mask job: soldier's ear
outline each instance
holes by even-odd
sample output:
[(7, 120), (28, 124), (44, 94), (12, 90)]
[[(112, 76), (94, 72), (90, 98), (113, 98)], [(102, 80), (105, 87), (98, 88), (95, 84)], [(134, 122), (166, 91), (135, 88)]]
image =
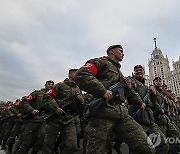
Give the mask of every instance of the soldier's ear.
[(110, 54), (114, 55), (115, 53), (115, 52), (112, 48), (109, 52), (109, 54)]

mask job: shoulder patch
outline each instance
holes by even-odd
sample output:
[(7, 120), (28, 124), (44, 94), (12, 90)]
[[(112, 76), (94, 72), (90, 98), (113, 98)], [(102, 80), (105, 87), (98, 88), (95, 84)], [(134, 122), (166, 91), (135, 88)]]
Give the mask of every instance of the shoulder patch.
[(35, 90), (35, 92), (39, 92), (41, 90)]
[(66, 91), (66, 89), (62, 91), (67, 92), (69, 92), (72, 91), (67, 89)]

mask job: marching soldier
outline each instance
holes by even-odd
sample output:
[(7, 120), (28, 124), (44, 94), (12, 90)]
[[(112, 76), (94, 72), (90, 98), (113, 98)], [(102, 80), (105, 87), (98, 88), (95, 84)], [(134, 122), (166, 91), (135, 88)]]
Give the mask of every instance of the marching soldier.
[(23, 132), (22, 140), (20, 146), (17, 150), (15, 154), (23, 154), (28, 153), (29, 149), (33, 146), (33, 149), (32, 154), (37, 154), (38, 151), (42, 150), (42, 144), (44, 139), (45, 133), (46, 122), (45, 119), (46, 115), (46, 111), (43, 104), (42, 103), (42, 98), (46, 91), (50, 90), (54, 84), (54, 82), (50, 80), (51, 81), (47, 81), (45, 85), (45, 89), (41, 90), (36, 90), (34, 91), (23, 99), (21, 103), (22, 105), (23, 110), (27, 113), (27, 115), (25, 119), (26, 120), (25, 125)]
[[(156, 102), (154, 106), (152, 108), (154, 115), (155, 122), (159, 125), (160, 128), (164, 135), (165, 134), (167, 138), (168, 137), (180, 138), (180, 133), (175, 126), (171, 121), (171, 120), (168, 116), (169, 114), (170, 116), (169, 103), (170, 103), (168, 98), (167, 97), (166, 90), (168, 89), (163, 89), (162, 91), (162, 82), (160, 77), (155, 77), (153, 81), (154, 86), (152, 87), (155, 88), (156, 94), (156, 98), (155, 96), (152, 100), (152, 102)], [(172, 143), (168, 145), (170, 146), (169, 151), (170, 152), (174, 154), (178, 153), (180, 149), (179, 148), (179, 144), (177, 143)], [(166, 88), (166, 86), (163, 87)], [(167, 112), (167, 115), (166, 114)]]
[(19, 133), (20, 135), (21, 127), (23, 123), (21, 116), (22, 116), (20, 110), (19, 103), (20, 105), (20, 99), (17, 99), (13, 106), (13, 109), (16, 114), (15, 114), (16, 116), (15, 123), (10, 133), (9, 132), (9, 137), (6, 143), (8, 146), (8, 154), (12, 154), (13, 144), (15, 143), (15, 139), (18, 135)]
[(147, 134), (148, 135), (153, 134), (151, 133), (159, 134), (161, 138), (161, 143), (156, 148), (156, 154), (167, 154), (169, 149), (168, 143), (165, 143), (165, 139), (164, 141), (165, 136), (162, 132), (158, 126), (154, 121), (153, 112), (151, 109), (151, 107), (155, 104), (152, 104), (157, 102), (152, 102), (150, 101), (151, 97), (155, 97), (156, 92), (155, 91), (152, 87), (149, 90), (148, 88), (145, 84), (145, 80), (144, 77), (145, 71), (142, 65), (136, 65), (134, 68), (134, 73), (132, 77), (131, 76), (131, 81), (134, 89), (139, 95), (144, 103), (144, 108), (140, 108), (133, 103), (129, 104), (129, 112), (132, 117), (142, 126), (144, 130)]
[(77, 69), (70, 69), (69, 72), (68, 77), (70, 78), (66, 78), (63, 82), (58, 83), (54, 85), (53, 89), (43, 96), (43, 103), (46, 105), (44, 106), (53, 112), (52, 117), (49, 121), (47, 125), (46, 134), (44, 141), (42, 153), (45, 154), (53, 154), (56, 142), (57, 137), (60, 131), (61, 140), (60, 141), (60, 146), (61, 154), (70, 154), (74, 153), (77, 149), (77, 132), (74, 121), (74, 114), (77, 110), (79, 104), (84, 102), (83, 97), (79, 88), (74, 81), (74, 76)]
[[(91, 111), (91, 117), (85, 131), (86, 139), (87, 137), (86, 152), (88, 154), (103, 154), (107, 153), (106, 146), (107, 140), (107, 136), (113, 131), (119, 136), (135, 151), (139, 152), (143, 154), (147, 154), (154, 153), (154, 149), (152, 146), (152, 142), (148, 140), (148, 137), (139, 124), (130, 116), (129, 116), (127, 107), (121, 105), (125, 100), (124, 93), (129, 102), (135, 102), (137, 106), (141, 108), (143, 106), (143, 102), (141, 99), (133, 89), (130, 81), (127, 77), (123, 77), (123, 76), (120, 70), (120, 66), (119, 62), (123, 60), (124, 55), (122, 45), (111, 45), (107, 50), (107, 57), (96, 58), (90, 60), (82, 67), (76, 72), (75, 80), (77, 84), (82, 90), (92, 94), (94, 98), (102, 98), (105, 100), (98, 108)], [(117, 83), (118, 82), (125, 86), (121, 90), (122, 92), (115, 95), (108, 88)]]

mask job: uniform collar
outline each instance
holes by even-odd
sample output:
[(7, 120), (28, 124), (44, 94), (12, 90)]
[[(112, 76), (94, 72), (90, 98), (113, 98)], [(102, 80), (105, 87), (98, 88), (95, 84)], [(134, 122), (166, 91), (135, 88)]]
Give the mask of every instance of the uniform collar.
[(121, 68), (121, 64), (118, 62), (116, 62), (109, 57), (107, 57), (108, 60), (117, 67), (120, 68)]
[(134, 75), (133, 76), (134, 78), (140, 82), (144, 84), (145, 84), (145, 79), (143, 78), (139, 78)]
[(74, 86), (76, 85), (76, 83), (71, 81), (67, 78), (63, 81), (69, 85)]

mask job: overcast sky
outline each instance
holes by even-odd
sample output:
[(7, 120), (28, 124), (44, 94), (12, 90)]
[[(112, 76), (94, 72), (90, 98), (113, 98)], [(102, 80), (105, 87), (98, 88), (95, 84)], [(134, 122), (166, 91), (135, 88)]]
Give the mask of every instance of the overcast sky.
[(154, 48), (154, 43), (153, 38), (157, 37), (157, 46), (162, 50), (163, 54), (168, 56), (170, 62), (178, 60), (180, 55), (180, 8), (180, 0), (0, 0), (0, 100), (9, 101), (7, 100), (15, 101), (16, 99), (28, 94), (36, 89), (43, 88), (46, 80), (52, 79), (56, 83), (65, 79), (70, 68), (80, 68), (88, 59), (106, 55), (106, 49), (113, 44), (121, 44), (124, 48), (125, 57), (122, 63), (122, 71), (125, 76), (131, 75), (133, 68), (136, 64), (142, 64), (146, 69), (148, 75), (148, 61)]

